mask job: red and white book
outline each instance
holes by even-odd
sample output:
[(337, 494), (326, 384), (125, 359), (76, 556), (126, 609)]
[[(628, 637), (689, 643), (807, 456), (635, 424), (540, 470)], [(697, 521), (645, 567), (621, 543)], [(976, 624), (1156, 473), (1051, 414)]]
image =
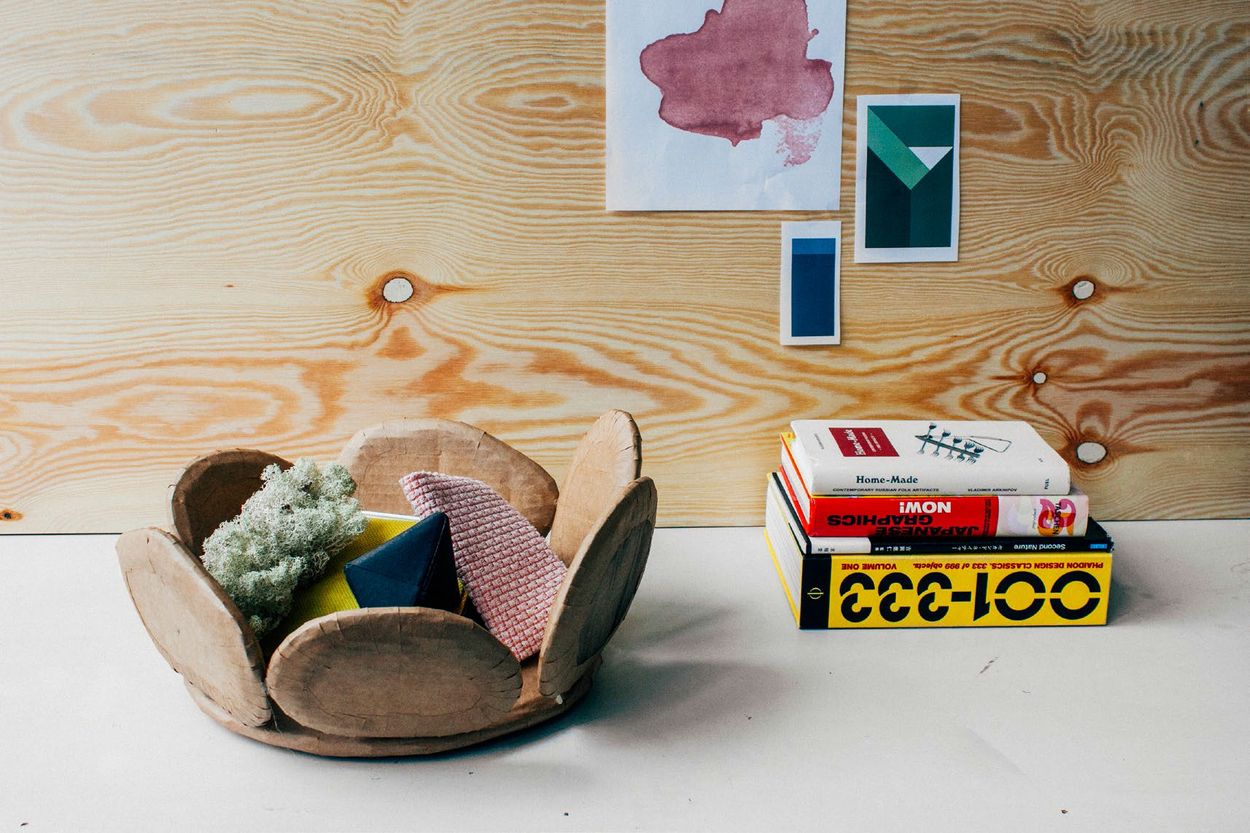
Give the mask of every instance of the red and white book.
[(924, 494), (1067, 495), (1071, 487), (1068, 464), (1028, 423), (1017, 421), (798, 420), (791, 423), (794, 438), (792, 448), (795, 465), (812, 494)]
[(1086, 535), (1089, 519), (1089, 497), (1078, 489), (1072, 487), (1066, 495), (967, 495), (935, 494), (813, 495), (796, 464), (793, 449), (794, 435), (782, 434), (780, 472), (783, 482), (808, 534), (814, 537), (954, 537), (1015, 536), (1026, 537), (1081, 536)]

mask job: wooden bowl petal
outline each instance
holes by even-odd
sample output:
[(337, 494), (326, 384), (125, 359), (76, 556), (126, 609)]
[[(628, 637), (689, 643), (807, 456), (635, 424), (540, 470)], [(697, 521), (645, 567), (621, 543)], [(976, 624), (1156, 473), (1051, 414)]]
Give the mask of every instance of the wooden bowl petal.
[(521, 665), (522, 693), (505, 720), (474, 731), (444, 736), (388, 737), (348, 737), (323, 733), (300, 724), (278, 710), (273, 722), (263, 727), (244, 726), (227, 714), (195, 688), (189, 687), (192, 697), (201, 710), (227, 729), (266, 744), (322, 756), (349, 757), (371, 757), (436, 754), (477, 744), (544, 722), (566, 711), (579, 701), (591, 688), (593, 667), (570, 689), (565, 691), (559, 699), (543, 696), (538, 690), (536, 658)]
[(348, 468), (359, 487), (356, 496), (363, 508), (374, 511), (410, 515), (413, 511), (399, 484), (400, 478), (414, 471), (434, 471), (482, 480), (497, 491), (544, 535), (549, 531), (555, 511), (558, 489), (553, 479), (540, 465), (512, 447), (479, 429), (461, 422), (438, 419), (412, 419), (392, 421), (358, 432), (340, 454), (339, 462)]
[(441, 737), (479, 730), (505, 721), (521, 690), (520, 666), (505, 647), (475, 623), (449, 612), (423, 608), (372, 608), (339, 612), (304, 624), (280, 645), (271, 660), (267, 679), (271, 697), (284, 713), (302, 725), (327, 734), (358, 738)]
[(554, 604), (540, 653), (540, 691), (549, 697), (560, 694), (575, 684), (590, 667), (628, 612), (646, 565), (656, 518), (657, 498), (655, 486), (650, 478), (644, 477), (634, 481), (625, 488), (618, 500), (591, 532), (572, 564)]
[(204, 569), (200, 562), (177, 540), (163, 530), (150, 528), (127, 532), (120, 537), (116, 546), (121, 568), (133, 602), (153, 642), (172, 668), (243, 725), (255, 727), (268, 723), (273, 716), (263, 682), (263, 655), (255, 636), (232, 601)]
[(172, 523), (179, 538), (195, 556), (203, 555), (203, 541), (213, 533), (220, 524), (237, 516), (244, 502), (262, 487), (261, 474), (268, 465), (276, 463), (284, 469), (291, 467), (291, 462), (267, 452), (248, 449), (232, 449), (210, 453), (189, 465), (172, 489), (171, 502)]
[(640, 476), (642, 458), (640, 433), (632, 415), (620, 410), (611, 410), (602, 415), (580, 441), (562, 485), (551, 532), (550, 542), (553, 550), (567, 564), (571, 564), (588, 534), (602, 518), (604, 507), (609, 505), (621, 489)]

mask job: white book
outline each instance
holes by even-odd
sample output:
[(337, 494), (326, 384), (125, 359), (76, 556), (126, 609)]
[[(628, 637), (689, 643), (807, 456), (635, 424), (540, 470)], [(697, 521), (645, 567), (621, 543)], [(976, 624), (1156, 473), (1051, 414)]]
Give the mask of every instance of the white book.
[(812, 495), (863, 494), (986, 494), (1066, 495), (1071, 489), (1069, 466), (1027, 422), (1015, 421), (893, 420), (797, 420), (791, 423), (795, 437), (791, 447), (799, 474)]

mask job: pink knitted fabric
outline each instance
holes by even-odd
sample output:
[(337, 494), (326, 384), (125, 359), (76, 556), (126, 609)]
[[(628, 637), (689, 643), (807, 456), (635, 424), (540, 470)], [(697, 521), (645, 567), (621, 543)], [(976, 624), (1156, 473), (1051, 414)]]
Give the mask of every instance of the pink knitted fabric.
[(551, 607), (568, 569), (530, 522), (490, 486), (478, 480), (432, 472), (412, 472), (401, 479), (401, 485), (418, 518), (440, 510), (449, 517), (455, 566), (488, 630), (520, 661), (536, 653), (540, 648)]

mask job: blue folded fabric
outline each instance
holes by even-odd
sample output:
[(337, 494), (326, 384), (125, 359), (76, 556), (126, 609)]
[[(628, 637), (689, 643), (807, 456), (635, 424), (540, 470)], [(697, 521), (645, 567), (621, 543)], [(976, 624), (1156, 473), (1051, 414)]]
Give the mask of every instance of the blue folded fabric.
[(436, 512), (380, 546), (345, 565), (344, 572), (348, 585), (361, 607), (426, 607), (455, 611), (459, 609), (461, 600), (453, 556), (449, 520), (443, 512)]

